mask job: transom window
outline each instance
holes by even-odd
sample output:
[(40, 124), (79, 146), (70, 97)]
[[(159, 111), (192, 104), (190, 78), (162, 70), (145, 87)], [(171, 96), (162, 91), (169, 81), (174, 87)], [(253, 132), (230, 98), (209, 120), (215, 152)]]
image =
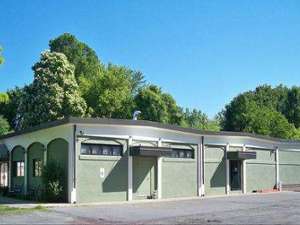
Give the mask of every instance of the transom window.
[(84, 155), (98, 155), (117, 156), (121, 156), (122, 154), (122, 146), (120, 145), (114, 145), (96, 144), (82, 144), (81, 147), (81, 154)]
[(172, 149), (171, 159), (172, 158), (194, 158), (194, 151), (189, 149)]
[(34, 177), (38, 177), (42, 175), (42, 160), (38, 159), (33, 159), (33, 175)]
[(14, 173), (16, 177), (23, 177), (24, 175), (24, 161), (17, 161), (15, 162), (14, 163)]

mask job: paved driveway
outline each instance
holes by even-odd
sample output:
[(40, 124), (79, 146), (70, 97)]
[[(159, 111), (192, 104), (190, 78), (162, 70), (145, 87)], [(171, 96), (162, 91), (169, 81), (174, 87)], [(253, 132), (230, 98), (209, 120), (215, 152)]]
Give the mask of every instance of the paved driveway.
[(142, 203), (93, 206), (65, 207), (54, 208), (47, 212), (36, 212), (28, 215), (0, 216), (0, 223), (10, 223), (14, 224), (19, 223), (25, 223), (32, 224), (37, 223), (60, 224), (64, 223), (81, 224), (300, 224), (300, 193), (292, 192), (283, 192), (283, 193), (238, 196), (198, 199), (162, 202), (154, 202)]

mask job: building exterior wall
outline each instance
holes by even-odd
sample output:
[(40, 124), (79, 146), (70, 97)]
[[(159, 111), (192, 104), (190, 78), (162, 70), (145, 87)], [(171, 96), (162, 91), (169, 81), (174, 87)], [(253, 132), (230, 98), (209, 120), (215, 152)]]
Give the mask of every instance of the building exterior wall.
[[(40, 178), (32, 177), (32, 159), (41, 158), (46, 161), (59, 161), (64, 169), (67, 179), (64, 185), (64, 194), (68, 201), (77, 203), (90, 202), (124, 201), (129, 199), (130, 189), (130, 166), (133, 168), (132, 175), (132, 189), (133, 199), (143, 199), (147, 197), (145, 193), (161, 190), (159, 197), (164, 198), (191, 197), (197, 196), (204, 176), (205, 196), (228, 194), (228, 161), (226, 161), (225, 151), (255, 151), (257, 155), (256, 159), (245, 161), (245, 180), (246, 192), (250, 192), (274, 188), (278, 175), (284, 184), (300, 184), (300, 143), (294, 142), (283, 142), (267, 139), (244, 136), (237, 136), (210, 134), (204, 134), (204, 158), (198, 154), (199, 146), (202, 146), (202, 134), (198, 134), (147, 126), (139, 126), (100, 124), (66, 124), (3, 139), (0, 142), (6, 145), (10, 151), (15, 148), (11, 155), (11, 161), (25, 161), (24, 150), (27, 150), (27, 180), (29, 188), (40, 186), (41, 182)], [(127, 157), (130, 146), (167, 147), (175, 147), (194, 148), (194, 159), (186, 158), (154, 157), (144, 160), (135, 156)], [(82, 143), (111, 144), (120, 144), (123, 148), (122, 156), (80, 155), (80, 147)], [(11, 179), (11, 185), (18, 184), (25, 184), (24, 177), (13, 177)], [(279, 147), (279, 172), (277, 174), (276, 151)], [(46, 150), (46, 158), (44, 153), (42, 145)], [(158, 172), (162, 176), (159, 181)], [(133, 159), (130, 165), (130, 157)], [(36, 142), (41, 143), (31, 145)]]
[(263, 150), (255, 149), (257, 155), (257, 159), (246, 160), (247, 179), (247, 192), (259, 191), (260, 190), (272, 189), (275, 187), (276, 183), (276, 168), (275, 155), (275, 151), (269, 150)]
[(190, 197), (197, 196), (197, 163), (196, 159), (182, 159), (164, 158), (162, 161), (162, 198)]
[[(77, 199), (77, 203), (90, 202), (120, 201), (126, 201), (127, 197), (127, 145), (125, 141), (121, 140), (112, 140), (94, 139), (96, 140), (83, 141), (83, 143), (110, 144), (119, 144), (123, 145), (123, 156), (112, 156), (84, 155), (80, 155), (80, 149), (78, 149), (76, 160), (76, 181)], [(104, 172), (102, 177), (100, 175), (100, 169)]]
[(207, 195), (224, 195), (226, 192), (226, 178), (225, 159), (224, 157), (225, 147), (207, 146), (205, 146), (205, 154), (204, 163), (205, 193)]
[(279, 167), (280, 181), (284, 184), (300, 184), (300, 152), (292, 151), (285, 151), (283, 150), (279, 152)]

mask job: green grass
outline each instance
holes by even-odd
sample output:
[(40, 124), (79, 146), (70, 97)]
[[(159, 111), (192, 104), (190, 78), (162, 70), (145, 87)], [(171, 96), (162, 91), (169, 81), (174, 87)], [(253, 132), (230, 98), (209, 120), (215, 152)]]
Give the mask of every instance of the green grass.
[(0, 215), (6, 215), (15, 214), (19, 214), (30, 213), (36, 211), (47, 211), (47, 208), (46, 208), (42, 206), (39, 205), (33, 208), (24, 208), (12, 207), (4, 206), (0, 206)]

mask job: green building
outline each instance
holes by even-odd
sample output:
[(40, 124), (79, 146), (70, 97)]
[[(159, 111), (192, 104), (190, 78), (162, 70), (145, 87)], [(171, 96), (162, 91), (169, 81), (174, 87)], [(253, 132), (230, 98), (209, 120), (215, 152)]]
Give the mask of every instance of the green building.
[(243, 194), (258, 191), (267, 191), (279, 188), (280, 184), (290, 186), (300, 184), (300, 142), (278, 139), (246, 133), (224, 132), (208, 132), (140, 120), (129, 120), (68, 118), (62, 120), (48, 123), (19, 132), (13, 133), (0, 137), (0, 186), (9, 186), (10, 190), (18, 189), (19, 193), (26, 194), (44, 189), (41, 177), (43, 166), (52, 161), (56, 161), (63, 169), (64, 173), (63, 192), (65, 201), (72, 203), (126, 201), (145, 199), (158, 199), (221, 195)]

